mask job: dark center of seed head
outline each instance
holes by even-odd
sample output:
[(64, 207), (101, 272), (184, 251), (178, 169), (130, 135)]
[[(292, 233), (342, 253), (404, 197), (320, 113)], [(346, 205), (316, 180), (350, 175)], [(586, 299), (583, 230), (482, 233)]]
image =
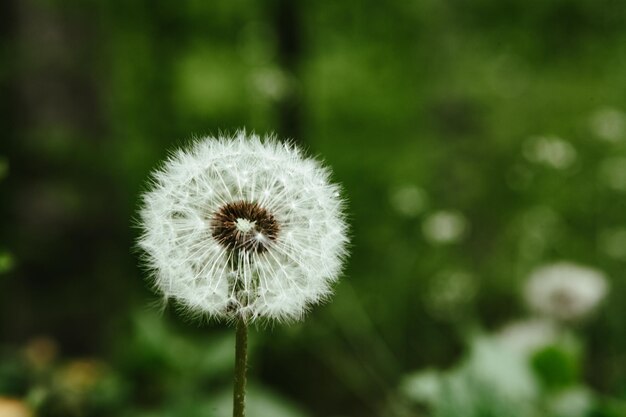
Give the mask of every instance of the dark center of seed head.
[(278, 223), (275, 218), (269, 211), (262, 207), (258, 203), (245, 201), (236, 201), (225, 205), (216, 211), (212, 218), (212, 236), (222, 245), (230, 250), (238, 251), (243, 250), (250, 252), (260, 253), (266, 250), (271, 243), (276, 240), (280, 228)]

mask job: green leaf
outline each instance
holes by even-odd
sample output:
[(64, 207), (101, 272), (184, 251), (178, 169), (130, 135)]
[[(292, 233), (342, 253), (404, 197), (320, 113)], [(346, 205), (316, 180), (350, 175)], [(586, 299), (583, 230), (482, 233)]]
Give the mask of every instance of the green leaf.
[(576, 384), (580, 379), (581, 370), (579, 356), (574, 351), (565, 349), (558, 346), (549, 346), (537, 352), (533, 357), (531, 361), (533, 369), (540, 380), (546, 388), (551, 389), (562, 388)]

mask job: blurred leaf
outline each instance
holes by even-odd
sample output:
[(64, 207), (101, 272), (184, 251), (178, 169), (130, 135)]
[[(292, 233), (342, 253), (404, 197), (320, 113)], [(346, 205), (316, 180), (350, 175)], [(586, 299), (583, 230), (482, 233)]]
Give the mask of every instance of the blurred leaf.
[(603, 398), (597, 404), (595, 409), (592, 414), (593, 417), (621, 417), (626, 416), (626, 401), (612, 398)]
[(548, 408), (550, 411), (550, 415), (556, 417), (588, 417), (594, 405), (594, 398), (592, 392), (585, 387), (579, 386), (574, 386), (555, 393), (548, 398)]
[(7, 353), (0, 356), (0, 396), (16, 396), (20, 397), (24, 395), (28, 388), (29, 383), (31, 382), (25, 366), (19, 359), (16, 354)]
[[(246, 413), (251, 416), (291, 417), (306, 417), (310, 415), (304, 411), (292, 402), (274, 392), (266, 388), (256, 384), (250, 384), (247, 390), (246, 399)], [(215, 399), (212, 407), (207, 407), (207, 412), (210, 408), (215, 413), (215, 417), (229, 417), (232, 413), (232, 390), (226, 390)]]
[(134, 357), (139, 363), (143, 362), (150, 366), (154, 366), (158, 363), (164, 370), (171, 370), (183, 373), (188, 376), (208, 378), (217, 376), (232, 369), (234, 361), (234, 332), (211, 333), (212, 336), (192, 337), (178, 333), (169, 327), (166, 319), (155, 312), (143, 312), (135, 315), (135, 327), (134, 338), (129, 349), (134, 352)]
[(9, 272), (13, 269), (15, 263), (14, 258), (11, 253), (4, 251), (6, 252), (0, 252), (0, 274), (4, 273)]
[(548, 388), (552, 389), (561, 388), (576, 384), (580, 379), (581, 372), (580, 357), (570, 350), (557, 346), (548, 346), (535, 353), (532, 358), (532, 367), (544, 385)]

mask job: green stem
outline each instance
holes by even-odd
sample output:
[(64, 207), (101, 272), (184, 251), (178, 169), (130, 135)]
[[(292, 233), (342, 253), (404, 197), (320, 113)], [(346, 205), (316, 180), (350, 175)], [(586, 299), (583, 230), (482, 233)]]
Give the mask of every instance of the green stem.
[(245, 397), (246, 377), (247, 355), (247, 339), (248, 333), (247, 324), (244, 318), (242, 317), (237, 320), (236, 335), (235, 360), (234, 389), (233, 404), (233, 417), (245, 417)]

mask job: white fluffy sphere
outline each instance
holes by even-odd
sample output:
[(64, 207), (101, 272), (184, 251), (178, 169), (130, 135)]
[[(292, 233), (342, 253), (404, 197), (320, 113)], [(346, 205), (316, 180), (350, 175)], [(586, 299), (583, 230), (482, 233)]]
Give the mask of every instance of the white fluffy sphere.
[(140, 213), (142, 233), (138, 243), (145, 253), (146, 263), (152, 271), (156, 288), (168, 299), (173, 299), (189, 311), (217, 318), (254, 320), (264, 318), (284, 321), (301, 319), (307, 308), (330, 295), (332, 283), (338, 278), (348, 243), (347, 230), (339, 187), (329, 182), (330, 172), (315, 160), (304, 157), (296, 146), (279, 142), (270, 137), (262, 138), (240, 132), (233, 137), (205, 138), (193, 143), (190, 148), (176, 151), (152, 176), (151, 187), (143, 196), (143, 205)]
[(528, 279), (525, 289), (525, 298), (530, 308), (536, 312), (552, 318), (568, 321), (579, 319), (590, 313), (606, 295), (608, 288), (606, 277), (601, 271), (567, 262), (559, 262), (543, 266), (535, 270)]

